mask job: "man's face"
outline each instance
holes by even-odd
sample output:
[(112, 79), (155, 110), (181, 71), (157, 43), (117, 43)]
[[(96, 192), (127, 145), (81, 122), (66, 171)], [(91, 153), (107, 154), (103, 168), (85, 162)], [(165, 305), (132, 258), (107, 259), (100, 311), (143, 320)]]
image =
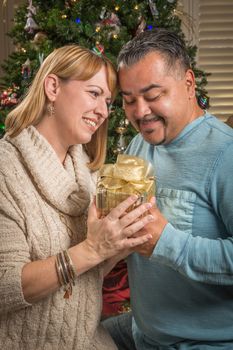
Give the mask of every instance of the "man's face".
[(196, 107), (194, 103), (195, 89), (194, 77), (192, 71), (182, 72), (177, 64), (176, 70), (172, 68), (168, 71), (163, 57), (158, 52), (151, 52), (138, 62), (130, 67), (122, 66), (119, 71), (119, 76), (120, 88), (123, 98), (124, 107), (127, 118), (142, 135), (145, 140), (151, 144), (157, 145), (160, 144), (167, 144), (177, 137), (184, 127), (197, 117), (195, 111)]

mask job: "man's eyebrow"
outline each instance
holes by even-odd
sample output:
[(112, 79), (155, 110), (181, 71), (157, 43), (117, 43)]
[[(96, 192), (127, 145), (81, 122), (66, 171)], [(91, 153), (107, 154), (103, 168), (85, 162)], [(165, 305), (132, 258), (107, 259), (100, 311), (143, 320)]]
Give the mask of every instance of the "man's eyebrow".
[[(149, 91), (154, 88), (159, 88), (163, 87), (159, 84), (150, 84), (150, 85), (145, 87), (140, 90), (139, 89), (139, 93), (145, 93)], [(125, 91), (121, 90), (120, 93), (121, 95), (125, 95), (128, 96), (132, 95), (132, 93), (128, 91)]]

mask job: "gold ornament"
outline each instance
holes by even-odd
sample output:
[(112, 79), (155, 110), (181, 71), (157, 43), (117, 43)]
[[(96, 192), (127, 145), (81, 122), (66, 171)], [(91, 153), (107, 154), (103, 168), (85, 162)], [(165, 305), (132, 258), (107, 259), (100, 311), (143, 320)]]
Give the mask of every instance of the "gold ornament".
[(126, 141), (124, 135), (127, 131), (127, 126), (128, 126), (127, 122), (128, 122), (126, 118), (125, 120), (121, 120), (118, 127), (117, 126), (115, 130), (119, 135), (117, 142), (117, 146), (116, 149), (113, 150), (114, 154), (118, 155), (119, 154), (123, 153), (125, 151), (127, 144), (126, 146)]
[(41, 32), (37, 32), (34, 37), (33, 42), (35, 45), (39, 45), (43, 43), (47, 38), (47, 35), (45, 33)]

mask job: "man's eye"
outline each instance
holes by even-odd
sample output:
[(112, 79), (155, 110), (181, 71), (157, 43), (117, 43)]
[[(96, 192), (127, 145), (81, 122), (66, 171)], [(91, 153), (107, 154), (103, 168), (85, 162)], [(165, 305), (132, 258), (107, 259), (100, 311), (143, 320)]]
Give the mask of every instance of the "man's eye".
[(155, 101), (160, 98), (161, 94), (160, 95), (154, 96), (149, 96), (145, 97), (146, 100), (150, 102), (151, 101)]
[(128, 100), (124, 99), (124, 103), (127, 105), (131, 105), (136, 101), (134, 100)]

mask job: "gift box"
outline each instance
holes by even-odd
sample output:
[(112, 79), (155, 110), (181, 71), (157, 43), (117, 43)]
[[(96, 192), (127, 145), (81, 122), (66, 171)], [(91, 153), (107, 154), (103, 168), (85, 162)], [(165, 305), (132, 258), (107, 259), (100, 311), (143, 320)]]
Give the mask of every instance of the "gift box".
[(155, 195), (155, 179), (152, 165), (148, 162), (138, 157), (120, 154), (118, 156), (115, 164), (104, 164), (100, 169), (97, 183), (96, 202), (99, 214), (99, 216), (104, 216), (108, 214), (112, 208), (114, 208), (120, 203), (131, 195), (134, 194), (138, 195), (138, 200), (127, 210), (129, 211), (143, 203), (148, 202), (151, 197)]

